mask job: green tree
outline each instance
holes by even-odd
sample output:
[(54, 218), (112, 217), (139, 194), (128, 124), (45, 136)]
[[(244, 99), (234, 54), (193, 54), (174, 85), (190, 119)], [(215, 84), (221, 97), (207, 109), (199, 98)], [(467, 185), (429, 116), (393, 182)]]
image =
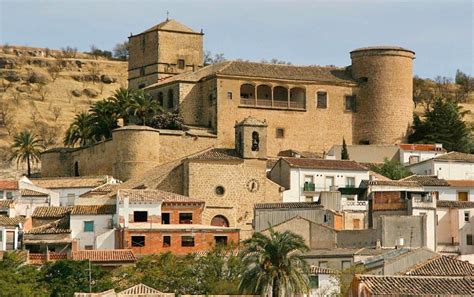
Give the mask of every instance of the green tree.
[(171, 112), (164, 112), (160, 113), (153, 117), (151, 121), (150, 126), (157, 129), (164, 129), (181, 130), (183, 127), (184, 122), (183, 118), (178, 110)]
[(343, 141), (341, 153), (341, 160), (349, 160), (349, 154), (348, 152), (346, 143), (344, 138), (343, 137)]
[(124, 41), (126, 42), (116, 44), (113, 50), (113, 54), (114, 58), (125, 61), (128, 59), (129, 53), (129, 43), (128, 41)]
[(115, 113), (117, 118), (122, 118), (124, 121), (124, 125), (126, 125), (127, 124), (129, 115), (128, 114), (129, 107), (133, 99), (134, 95), (134, 91), (123, 88), (119, 88), (121, 89), (116, 90), (110, 98), (109, 96), (109, 100), (112, 101), (115, 109)]
[(138, 90), (134, 92), (132, 99), (128, 108), (128, 112), (134, 119), (134, 124), (145, 125), (149, 125), (155, 115), (156, 115), (161, 111), (161, 107), (160, 107), (155, 99), (150, 95), (142, 90)]
[(91, 279), (89, 279), (89, 265), (88, 261), (78, 261), (63, 260), (47, 264), (40, 269), (43, 274), (43, 281), (49, 290), (51, 296), (73, 296), (75, 292), (89, 292), (89, 288), (90, 284), (93, 292), (101, 292), (112, 288), (113, 284), (108, 276), (108, 273), (104, 271), (99, 267), (92, 265), (90, 273), (91, 275)]
[(399, 161), (395, 160), (389, 160), (385, 157), (383, 165), (375, 165), (371, 166), (371, 170), (376, 172), (380, 174), (393, 180), (398, 180), (408, 176), (412, 175), (412, 172), (401, 164)]
[(269, 236), (257, 232), (252, 235), (252, 237), (244, 242), (244, 246), (241, 252), (242, 261), (245, 266), (239, 286), (240, 292), (246, 292), (267, 295), (271, 294), (275, 297), (293, 295), (299, 293), (309, 293), (310, 288), (307, 275), (308, 271), (308, 265), (305, 260), (300, 255), (309, 250), (302, 237), (289, 231), (279, 232), (269, 229)]
[(92, 130), (93, 120), (92, 115), (86, 112), (81, 112), (75, 115), (74, 120), (66, 131), (64, 139), (64, 145), (69, 146), (75, 146), (78, 142), (80, 146), (84, 146), (90, 144), (94, 142)]
[(44, 146), (41, 139), (36, 135), (32, 133), (28, 130), (25, 130), (14, 136), (14, 140), (11, 146), (11, 160), (16, 159), (18, 165), (21, 161), (23, 163), (27, 162), (27, 174), (29, 178), (31, 175), (31, 167), (32, 163), (36, 163), (40, 161), (40, 155), (43, 149), (44, 151)]
[(102, 140), (112, 138), (112, 130), (118, 128), (117, 121), (118, 120), (116, 111), (117, 109), (113, 101), (106, 99), (95, 102), (90, 109), (91, 121), (91, 131), (93, 139), (97, 142)]
[(471, 130), (462, 119), (466, 112), (461, 112), (461, 108), (456, 102), (449, 100), (444, 100), (439, 98), (434, 101), (431, 110), (424, 112), (424, 121), (415, 115), (411, 133), (408, 138), (410, 143), (442, 143), (444, 148), (450, 151), (468, 152), (472, 149), (473, 141), (471, 135)]

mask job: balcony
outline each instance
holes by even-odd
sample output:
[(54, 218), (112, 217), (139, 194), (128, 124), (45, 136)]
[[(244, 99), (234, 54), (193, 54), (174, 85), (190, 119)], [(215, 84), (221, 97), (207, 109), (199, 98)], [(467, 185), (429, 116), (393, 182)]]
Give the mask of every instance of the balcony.
[(315, 192), (315, 188), (316, 188), (314, 183), (305, 182), (303, 186), (303, 192), (308, 193), (313, 193)]
[(347, 200), (342, 203), (342, 210), (353, 211), (368, 211), (368, 201), (357, 201)]
[(287, 100), (289, 101), (272, 100), (264, 99), (244, 98), (240, 98), (240, 106), (245, 107), (251, 107), (264, 108), (277, 109), (300, 110), (306, 110), (305, 102), (298, 102)]

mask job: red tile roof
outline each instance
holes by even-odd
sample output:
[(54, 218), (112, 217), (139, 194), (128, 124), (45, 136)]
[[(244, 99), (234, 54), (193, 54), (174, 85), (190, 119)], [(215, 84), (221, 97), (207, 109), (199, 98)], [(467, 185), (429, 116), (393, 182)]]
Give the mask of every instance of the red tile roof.
[(441, 150), (437, 150), (435, 144), (399, 144), (399, 147), (404, 150), (411, 151), (438, 151), (445, 152), (446, 150), (441, 148)]
[(71, 211), (71, 215), (112, 215), (116, 213), (116, 205), (75, 205), (77, 206), (73, 206)]
[(440, 208), (458, 208), (463, 209), (470, 208), (474, 208), (474, 201), (454, 201), (438, 200), (437, 203), (437, 207)]
[(36, 185), (41, 187), (50, 189), (61, 188), (94, 188), (102, 185), (107, 182), (107, 176), (84, 176), (82, 177), (57, 177), (45, 178), (31, 179), (32, 183)]
[(20, 216), (18, 217), (10, 217), (0, 216), (0, 226), (16, 226), (20, 223), (24, 223), (26, 220), (26, 218)]
[(59, 218), (63, 217), (71, 212), (72, 207), (54, 206), (45, 206), (43, 207), (36, 207), (32, 215), (33, 218)]
[(463, 261), (444, 256), (438, 256), (421, 263), (417, 265), (405, 273), (406, 275), (423, 276), (474, 276), (474, 265), (466, 261)]
[(9, 199), (4, 199), (0, 200), (0, 208), (11, 208), (12, 204), (13, 204), (13, 200)]
[[(161, 292), (153, 288), (152, 288), (140, 283), (140, 284), (134, 286), (123, 291), (118, 294), (120, 296), (125, 296), (129, 295), (132, 296), (147, 296), (145, 295), (157, 296), (168, 295)], [(173, 296), (175, 295), (173, 294), (169, 294)]]
[(122, 189), (118, 191), (119, 202), (120, 201), (122, 202), (124, 197), (128, 196), (131, 201), (156, 201), (158, 202), (162, 200), (163, 204), (170, 203), (197, 203), (202, 204), (206, 203), (202, 200), (169, 192), (158, 190), (142, 190), (128, 189), (126, 190)]
[(292, 167), (299, 168), (319, 169), (342, 170), (365, 171), (369, 171), (367, 168), (354, 161), (350, 160), (336, 160), (322, 159), (300, 158), (294, 158), (286, 157), (281, 159), (285, 161)]
[(92, 262), (135, 262), (137, 259), (134, 254), (132, 250), (122, 249), (112, 250), (81, 250), (72, 252), (72, 259), (80, 261), (86, 260), (90, 260)]
[(312, 265), (310, 268), (310, 273), (313, 274), (337, 274), (338, 272), (334, 270), (327, 268), (323, 268), (318, 266)]
[(470, 179), (472, 180), (448, 180), (449, 185), (453, 187), (474, 187), (474, 180)]
[(239, 161), (244, 160), (238, 156), (237, 152), (233, 149), (224, 149), (218, 148), (220, 149), (211, 149), (204, 152), (200, 154), (188, 158), (188, 160), (230, 160)]
[(35, 227), (24, 233), (29, 234), (35, 235), (48, 234), (64, 234), (71, 233), (69, 221), (69, 218), (70, 217), (66, 216), (62, 218), (57, 220), (37, 227)]
[(0, 190), (18, 190), (19, 186), (18, 185), (18, 181), (12, 180), (0, 180)]
[(322, 208), (324, 207), (316, 202), (287, 202), (285, 203), (263, 203), (255, 204), (254, 208), (257, 209), (280, 209), (299, 208)]
[(439, 179), (437, 176), (427, 175), (417, 175), (415, 174), (402, 179), (399, 181), (414, 181), (419, 183), (424, 186), (449, 186), (449, 182), (443, 179)]
[(34, 197), (48, 197), (49, 195), (49, 194), (36, 191), (28, 189), (21, 189), (20, 192), (21, 196)]

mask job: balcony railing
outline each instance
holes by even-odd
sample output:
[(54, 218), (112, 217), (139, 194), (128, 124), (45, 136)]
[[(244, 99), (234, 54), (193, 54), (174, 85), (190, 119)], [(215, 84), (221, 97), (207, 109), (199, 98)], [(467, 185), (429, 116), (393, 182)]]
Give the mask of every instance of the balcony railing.
[(68, 258), (66, 253), (61, 253), (49, 252), (49, 260), (48, 258), (48, 254), (44, 253), (29, 253), (28, 259), (30, 264), (43, 264), (49, 261), (52, 262), (60, 260), (64, 260)]
[(361, 211), (365, 211), (368, 210), (368, 201), (348, 201), (346, 200), (342, 205), (342, 209), (345, 210)]
[(288, 101), (276, 100), (261, 99), (249, 98), (240, 98), (240, 105), (243, 106), (252, 106), (268, 108), (287, 109), (299, 109), (303, 110), (307, 107), (305, 107), (305, 102)]
[(315, 184), (313, 183), (305, 183), (303, 186), (303, 191), (306, 192), (315, 192)]

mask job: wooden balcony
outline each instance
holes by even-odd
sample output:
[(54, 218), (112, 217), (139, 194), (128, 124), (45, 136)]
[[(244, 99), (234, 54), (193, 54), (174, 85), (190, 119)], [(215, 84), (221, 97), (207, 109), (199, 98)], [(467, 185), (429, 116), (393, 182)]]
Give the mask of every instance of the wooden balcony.
[(299, 102), (288, 100), (289, 101), (277, 100), (262, 99), (248, 98), (240, 98), (240, 107), (252, 107), (261, 108), (276, 109), (299, 110), (306, 110), (305, 102)]

